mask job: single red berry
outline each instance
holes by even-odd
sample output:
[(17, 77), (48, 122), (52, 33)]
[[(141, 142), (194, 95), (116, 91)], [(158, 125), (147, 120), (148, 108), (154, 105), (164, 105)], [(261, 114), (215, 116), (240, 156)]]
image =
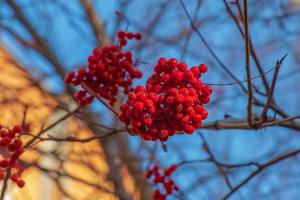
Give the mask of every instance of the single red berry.
[(75, 72), (74, 71), (70, 71), (67, 75), (64, 80), (66, 83), (71, 83), (73, 78), (75, 77)]
[(128, 39), (132, 39), (135, 35), (133, 33), (129, 32), (128, 33), (127, 31), (126, 36)]
[(120, 44), (121, 46), (125, 46), (127, 43), (128, 42), (124, 39), (120, 39)]
[(17, 182), (18, 179), (19, 181), (19, 175), (16, 173), (15, 173), (11, 175), (10, 178), (13, 182)]
[(18, 187), (20, 187), (21, 188), (25, 186), (25, 181), (21, 179), (18, 179), (16, 183), (17, 183)]
[(142, 34), (138, 32), (139, 33), (135, 33), (134, 37), (136, 37), (134, 38), (138, 40), (142, 39)]
[(208, 71), (208, 67), (204, 64), (201, 64), (198, 66), (201, 73), (206, 73)]
[(121, 31), (119, 31), (118, 30), (117, 35), (119, 38), (119, 39), (123, 39), (125, 36), (125, 32)]
[(22, 131), (22, 127), (19, 125), (15, 126), (14, 125), (13, 131), (16, 133), (20, 133)]
[(140, 71), (135, 71), (134, 73), (134, 77), (139, 78), (143, 77), (142, 76), (142, 72)]
[(143, 111), (144, 107), (144, 104), (141, 102), (136, 102), (134, 105), (134, 109), (139, 112), (142, 111)]

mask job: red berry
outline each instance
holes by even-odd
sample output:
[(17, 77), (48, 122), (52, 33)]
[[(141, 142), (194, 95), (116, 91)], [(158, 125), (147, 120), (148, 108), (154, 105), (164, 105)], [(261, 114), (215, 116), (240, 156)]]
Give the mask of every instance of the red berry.
[(125, 46), (127, 43), (128, 42), (124, 39), (120, 39), (120, 44), (121, 46)]
[(207, 66), (205, 64), (201, 64), (198, 66), (201, 73), (206, 73), (208, 70)]
[(142, 37), (141, 33), (137, 32), (139, 33), (137, 33), (134, 35), (135, 39), (140, 40)]
[[(146, 177), (151, 181), (151, 179), (153, 183), (156, 188), (154, 192), (153, 191), (153, 196), (154, 200), (158, 200), (165, 199), (168, 197), (166, 196), (172, 195), (174, 191), (178, 191), (179, 189), (179, 187), (178, 187), (170, 176), (176, 169), (177, 167), (177, 165), (172, 165), (163, 171), (156, 166), (153, 168), (148, 169), (146, 173)], [(164, 188), (164, 192), (163, 190), (162, 188)]]
[(123, 39), (125, 36), (125, 32), (121, 31), (119, 31), (118, 30), (117, 35), (120, 39)]
[(19, 175), (16, 173), (15, 173), (11, 175), (10, 178), (13, 182), (17, 182), (15, 181), (19, 180)]
[(73, 71), (70, 71), (67, 75), (64, 80), (66, 83), (72, 83), (72, 79), (74, 78), (75, 74)]
[(136, 102), (134, 105), (134, 110), (138, 111), (139, 112), (143, 111), (144, 109), (144, 104), (141, 102)]
[(134, 36), (134, 34), (130, 32), (128, 32), (127, 31), (126, 36), (128, 39), (132, 39)]
[(22, 127), (18, 125), (16, 127), (15, 125), (13, 131), (16, 133), (20, 133), (22, 131)]
[(134, 77), (139, 78), (143, 77), (142, 76), (142, 72), (140, 71), (135, 71), (134, 73)]
[(18, 187), (20, 187), (21, 188), (25, 186), (25, 181), (21, 179), (18, 179), (16, 183), (17, 183)]

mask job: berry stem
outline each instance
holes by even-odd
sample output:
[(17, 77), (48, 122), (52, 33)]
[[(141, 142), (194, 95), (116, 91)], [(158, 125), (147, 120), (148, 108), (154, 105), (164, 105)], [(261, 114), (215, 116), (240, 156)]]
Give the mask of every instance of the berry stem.
[(119, 113), (116, 111), (104, 101), (94, 92), (85, 84), (83, 83), (81, 83), (82, 87), (91, 95), (95, 97), (106, 107), (114, 114), (117, 116), (119, 116)]

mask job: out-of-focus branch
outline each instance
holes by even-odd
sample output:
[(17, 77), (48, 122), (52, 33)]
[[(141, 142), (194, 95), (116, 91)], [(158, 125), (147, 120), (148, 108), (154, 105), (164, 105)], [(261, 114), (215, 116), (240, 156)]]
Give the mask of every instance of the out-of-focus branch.
[[(41, 37), (34, 27), (30, 22), (25, 16), (22, 11), (14, 1), (15, 0), (5, 0), (12, 9), (13, 10), (16, 17), (23, 25), (26, 29), (32, 36), (35, 41), (40, 48), (38, 48), (40, 53), (52, 63), (56, 71), (61, 77), (65, 77), (65, 71), (63, 66), (59, 63), (58, 59), (54, 53), (53, 53), (45, 42)], [(71, 86), (67, 85), (67, 89), (71, 92), (73, 91)]]
[(103, 46), (107, 44), (109, 41), (109, 40), (106, 35), (104, 29), (103, 24), (99, 19), (95, 10), (90, 1), (91, 0), (80, 0), (81, 4), (83, 7), (87, 16), (94, 33), (95, 37), (96, 37), (99, 44), (97, 45), (102, 46)]
[(70, 117), (79, 110), (80, 107), (77, 107), (77, 108), (70, 112), (66, 114), (56, 121), (48, 126), (48, 127), (42, 130), (33, 138), (27, 142), (24, 146), (24, 148), (26, 148), (33, 144), (42, 134), (53, 128), (57, 125)]
[(54, 173), (60, 177), (67, 178), (69, 178), (75, 181), (79, 182), (97, 189), (104, 192), (111, 194), (116, 195), (116, 193), (101, 186), (100, 186), (97, 184), (92, 183), (82, 179), (74, 176), (70, 174), (65, 173), (59, 170), (55, 170), (49, 169), (45, 167), (41, 166), (36, 163), (29, 163), (23, 162), (22, 164), (27, 167), (34, 167), (48, 174)]
[[(51, 63), (58, 74), (63, 78), (66, 74), (64, 68), (60, 63), (56, 55), (52, 52), (48, 46), (43, 40), (32, 24), (30, 22), (23, 13), (22, 11), (14, 1), (15, 0), (6, 0), (8, 4), (12, 9), (13, 10), (16, 17), (23, 25), (27, 31), (31, 34), (34, 40), (38, 45), (40, 47), (36, 48), (40, 53), (42, 55)], [(66, 85), (67, 90), (71, 93), (73, 92), (72, 86)]]
[(4, 200), (6, 191), (7, 189), (9, 178), (10, 178), (11, 170), (9, 169), (6, 174), (3, 184), (3, 186), (1, 190), (1, 193), (0, 200)]
[(92, 141), (102, 139), (111, 136), (115, 134), (121, 133), (127, 130), (116, 130), (106, 133), (100, 135), (87, 137), (83, 138), (77, 138), (73, 136), (71, 136), (63, 138), (58, 137), (50, 135), (49, 135), (46, 137), (36, 136), (36, 135), (24, 133), (23, 135), (28, 135), (32, 137), (36, 140), (43, 141), (47, 141), (64, 142), (72, 142), (83, 143), (87, 143)]
[[(53, 66), (61, 78), (63, 79), (65, 75), (65, 71), (63, 66), (59, 62), (55, 55), (50, 49), (47, 44), (43, 41), (39, 34), (34, 27), (25, 16), (22, 11), (18, 6), (13, 0), (7, 0), (8, 5), (12, 8), (17, 18), (24, 26), (32, 36), (35, 41), (39, 45), (38, 52), (46, 58)], [(107, 139), (103, 138), (100, 142), (103, 148), (107, 162), (110, 167), (108, 178), (113, 182), (116, 192), (121, 199), (128, 199), (130, 198), (124, 188), (120, 171), (120, 166), (115, 162), (117, 154), (113, 150), (115, 145), (111, 138)], [(69, 96), (73, 94), (73, 89), (70, 85), (66, 85)], [(92, 125), (89, 124), (92, 131), (96, 134), (98, 129)], [(94, 114), (89, 114), (87, 115), (91, 116)], [(34, 137), (31, 141), (35, 141)], [(102, 29), (96, 29), (99, 31)], [(103, 30), (102, 34), (105, 34)], [(29, 143), (33, 145), (33, 142)], [(101, 41), (98, 42), (101, 43)]]

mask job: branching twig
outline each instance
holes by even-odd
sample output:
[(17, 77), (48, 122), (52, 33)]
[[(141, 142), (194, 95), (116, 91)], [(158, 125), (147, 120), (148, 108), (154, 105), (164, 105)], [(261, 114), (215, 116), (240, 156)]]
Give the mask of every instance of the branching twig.
[(227, 186), (228, 186), (228, 188), (232, 190), (232, 185), (227, 174), (226, 173), (223, 169), (221, 165), (219, 165), (219, 163), (215, 158), (215, 157), (211, 151), (209, 146), (204, 136), (200, 133), (200, 136), (204, 144), (206, 152), (207, 152), (210, 158), (209, 158), (216, 166), (223, 177)]
[(93, 141), (93, 140), (102, 139), (106, 137), (111, 136), (118, 133), (120, 133), (126, 131), (121, 129), (119, 130), (111, 131), (111, 132), (100, 135), (87, 137), (83, 138), (77, 138), (73, 136), (72, 136), (61, 138), (50, 135), (47, 137), (36, 136), (32, 134), (22, 134), (24, 135), (28, 135), (32, 137), (37, 140), (43, 141), (47, 141), (64, 142), (70, 142), (87, 143)]
[(300, 149), (298, 149), (291, 152), (278, 156), (263, 164), (256, 170), (244, 179), (239, 183), (227, 194), (226, 194), (224, 198), (221, 199), (225, 200), (227, 199), (232, 195), (243, 186), (246, 184), (258, 174), (263, 171), (267, 168), (279, 162), (296, 155), (300, 153)]
[(119, 116), (118, 112), (116, 111), (102, 99), (99, 95), (89, 88), (86, 84), (82, 83), (81, 82), (82, 87), (91, 95), (97, 98), (97, 100), (98, 100), (107, 108), (114, 114), (117, 116)]
[(278, 61), (276, 63), (275, 69), (271, 85), (270, 89), (268, 93), (267, 100), (262, 112), (261, 115), (263, 121), (262, 122), (267, 120), (267, 112), (269, 108), (273, 98), (273, 95), (277, 79), (280, 67), (285, 58), (286, 58), (287, 54), (285, 55)]
[(50, 125), (46, 128), (40, 131), (36, 136), (36, 137), (33, 138), (27, 142), (24, 146), (24, 148), (27, 148), (28, 147), (36, 141), (36, 138), (40, 137), (42, 134), (53, 128), (57, 125), (63, 121), (67, 119), (79, 110), (79, 107), (78, 107), (71, 112), (69, 112), (65, 115), (59, 119), (55, 122)]

